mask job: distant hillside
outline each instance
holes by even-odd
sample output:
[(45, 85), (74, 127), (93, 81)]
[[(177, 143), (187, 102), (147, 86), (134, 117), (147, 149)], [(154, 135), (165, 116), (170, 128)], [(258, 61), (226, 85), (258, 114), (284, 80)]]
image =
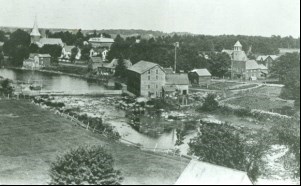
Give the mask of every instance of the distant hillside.
[[(171, 35), (177, 34), (178, 35), (193, 35), (193, 34), (186, 32), (179, 32), (167, 33), (160, 31), (147, 30), (137, 29), (103, 29), (101, 30), (82, 30), (83, 35), (84, 34), (91, 34), (95, 31), (98, 33), (105, 33), (110, 34), (114, 39), (118, 34), (123, 37), (140, 36), (143, 38), (148, 39), (152, 37), (157, 37)], [(50, 28), (52, 29), (46, 28), (41, 28), (39, 29), (42, 35), (44, 34), (46, 30), (48, 30), (53, 33), (56, 32), (63, 32), (68, 31), (72, 33), (76, 33), (79, 29), (72, 29), (54, 28)], [(17, 29), (21, 29), (25, 31), (30, 32), (32, 28), (26, 28), (8, 27), (0, 27), (0, 31), (1, 30), (5, 32), (13, 32), (17, 30)]]

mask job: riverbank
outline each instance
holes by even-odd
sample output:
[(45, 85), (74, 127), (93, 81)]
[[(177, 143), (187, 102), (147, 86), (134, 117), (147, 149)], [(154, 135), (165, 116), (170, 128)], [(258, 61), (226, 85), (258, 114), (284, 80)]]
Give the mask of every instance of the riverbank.
[(78, 146), (95, 145), (104, 145), (114, 157), (116, 162), (116, 168), (121, 169), (125, 179), (122, 184), (174, 184), (176, 180), (188, 163), (188, 160), (174, 156), (169, 156), (143, 151), (136, 148), (119, 143), (109, 141), (96, 134), (81, 128), (75, 125), (71, 121), (61, 117), (23, 100), (0, 100), (0, 127), (1, 125), (0, 138), (1, 143), (0, 150), (0, 184), (47, 184), (49, 180), (48, 172), (50, 164), (59, 155), (61, 155), (70, 149)]

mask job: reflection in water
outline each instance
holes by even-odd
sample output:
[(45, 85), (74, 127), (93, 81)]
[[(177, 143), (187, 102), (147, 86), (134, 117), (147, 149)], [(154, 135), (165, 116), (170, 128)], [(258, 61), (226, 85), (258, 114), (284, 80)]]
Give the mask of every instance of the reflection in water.
[(88, 92), (91, 91), (91, 92), (105, 89), (105, 87), (101, 85), (94, 83), (87, 82), (86, 80), (80, 78), (57, 74), (42, 72), (26, 70), (21, 70), (13, 69), (15, 70), (7, 69), (0, 69), (0, 76), (11, 79), (15, 81), (19, 81), (26, 82), (30, 81), (31, 82), (37, 81), (37, 82), (42, 84), (43, 86), (43, 90), (56, 91), (82, 91), (84, 90)]

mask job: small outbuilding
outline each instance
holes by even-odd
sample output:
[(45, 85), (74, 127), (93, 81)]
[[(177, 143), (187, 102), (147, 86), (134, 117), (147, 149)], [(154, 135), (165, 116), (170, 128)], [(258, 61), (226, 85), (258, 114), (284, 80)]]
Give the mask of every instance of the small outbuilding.
[(191, 83), (191, 84), (196, 85), (206, 85), (210, 84), (212, 75), (211, 74), (207, 69), (195, 69), (191, 71), (188, 74), (189, 79)]

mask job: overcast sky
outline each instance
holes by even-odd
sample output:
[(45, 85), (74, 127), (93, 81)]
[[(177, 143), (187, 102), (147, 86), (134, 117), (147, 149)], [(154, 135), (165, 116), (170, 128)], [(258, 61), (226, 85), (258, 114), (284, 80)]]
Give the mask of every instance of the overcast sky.
[(0, 26), (9, 26), (32, 27), (35, 15), (37, 15), (39, 27), (48, 28), (114, 29), (138, 29), (157, 30), (167, 32), (189, 32), (199, 34), (219, 35), (224, 34), (258, 35), (267, 36), (275, 35), (300, 37), (300, 0), (0, 0)]

